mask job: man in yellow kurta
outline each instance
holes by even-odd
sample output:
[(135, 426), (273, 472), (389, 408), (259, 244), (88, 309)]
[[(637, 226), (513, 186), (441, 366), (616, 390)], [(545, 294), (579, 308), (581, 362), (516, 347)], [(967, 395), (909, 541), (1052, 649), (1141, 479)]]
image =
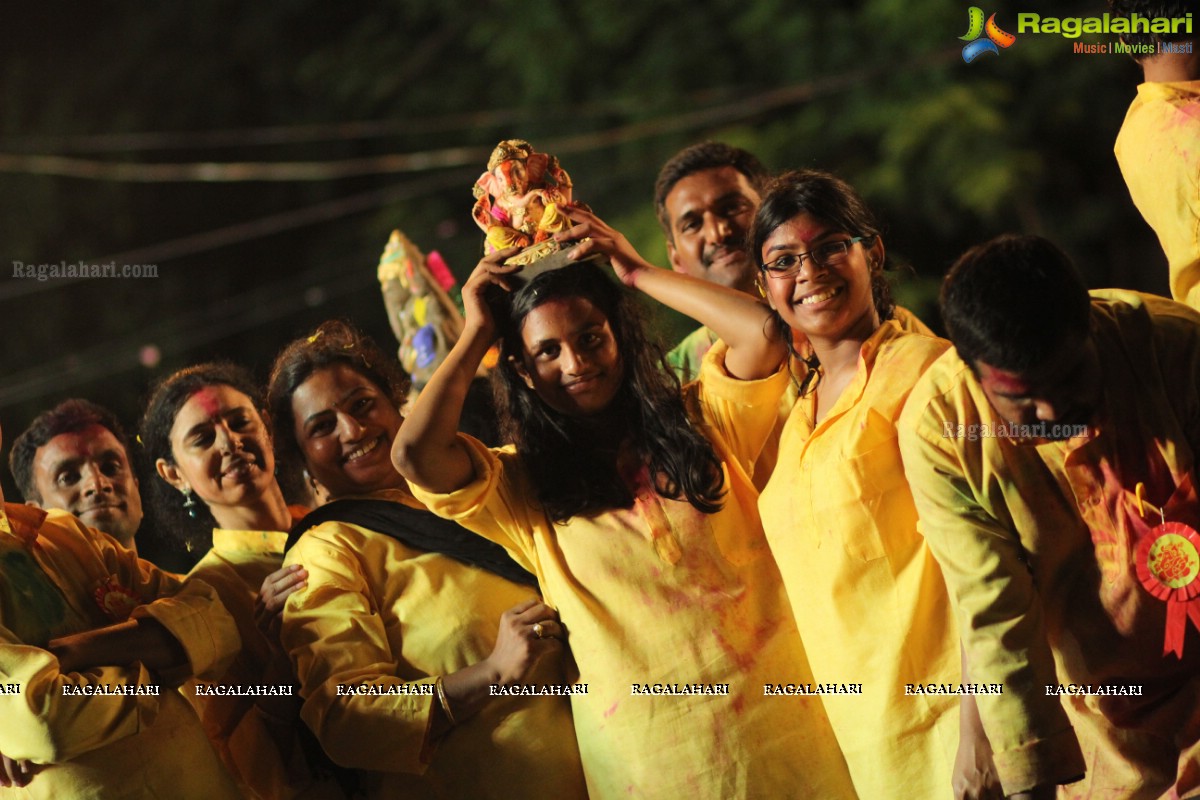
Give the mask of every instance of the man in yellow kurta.
[[(1200, 311), (1200, 53), (1196, 52), (1197, 40), (1189, 33), (1139, 34), (1122, 36), (1123, 41), (1133, 46), (1148, 45), (1154, 52), (1132, 54), (1143, 70), (1144, 78), (1128, 111), (1113, 149), (1134, 203), (1156, 234), (1167, 257), (1172, 297)], [(1115, 16), (1128, 16), (1133, 10), (1148, 18), (1170, 17), (1187, 7), (1200, 12), (1196, 3), (1160, 2), (1147, 4), (1144, 0), (1109, 0)]]
[[(302, 717), (337, 764), (363, 771), (363, 785), (372, 798), (581, 798), (586, 794), (567, 700), (562, 696), (496, 696), (475, 715), (459, 722), (440, 737), (434, 737), (435, 680), (482, 661), (493, 651), (501, 614), (537, 594), (535, 589), (439, 553), (413, 549), (393, 537), (350, 524), (329, 520), (305, 532), (287, 554), (285, 564), (302, 564), (309, 574), (307, 588), (291, 596), (285, 606), (282, 641), (294, 661), (304, 700)], [(534, 687), (566, 685), (560, 659), (541, 658), (525, 682)], [(381, 490), (368, 497), (423, 509), (405, 490)]]
[(943, 288), (941, 307), (956, 348), (933, 364), (912, 392), (900, 422), (901, 451), (924, 533), (954, 594), (972, 680), (1003, 685), (1002, 695), (979, 695), (977, 701), (1005, 792), (1052, 798), (1055, 784), (1066, 784), (1059, 797), (1181, 798), (1200, 788), (1200, 635), (1181, 628), (1181, 653), (1172, 649), (1167, 603), (1155, 596), (1161, 572), (1145, 554), (1163, 520), (1196, 528), (1200, 517), (1195, 491), (1195, 458), (1200, 446), (1200, 316), (1181, 304), (1115, 289), (1089, 295), (1064, 254), (1037, 237), (1005, 237), (967, 252), (952, 269)]
[[(68, 513), (7, 504), (0, 511), (0, 687), (0, 752), (10, 759), (31, 764), (31, 778), (24, 791), (0, 789), (0, 794), (48, 798), (236, 798), (240, 795), (208, 741), (197, 716), (175, 686), (190, 675), (214, 677), (224, 670), (240, 646), (235, 626), (211, 588), (199, 582), (181, 588), (178, 579), (153, 567), (103, 534), (86, 527)], [(129, 619), (139, 625), (161, 626), (186, 656), (183, 663), (153, 675), (138, 659), (120, 666), (63, 668), (58, 654), (46, 649), (52, 639), (95, 631)]]
[[(772, 428), (787, 376), (783, 374), (705, 403), (709, 437), (725, 467), (726, 494), (722, 510), (706, 516), (686, 502), (663, 499), (642, 476), (632, 506), (555, 524), (536, 506), (527, 475), (512, 448), (489, 449), (463, 434), (477, 479), (453, 493), (440, 495), (414, 488), (414, 493), (434, 511), (504, 546), (518, 562), (537, 575), (546, 601), (558, 610), (588, 694), (571, 696), (575, 727), (592, 798), (714, 799), (718, 798), (853, 797), (854, 792), (819, 696), (765, 696), (766, 684), (809, 685), (814, 681), (758, 518), (756, 493), (748, 474), (751, 460)], [(740, 425), (738, 404), (763, 405), (756, 425)]]

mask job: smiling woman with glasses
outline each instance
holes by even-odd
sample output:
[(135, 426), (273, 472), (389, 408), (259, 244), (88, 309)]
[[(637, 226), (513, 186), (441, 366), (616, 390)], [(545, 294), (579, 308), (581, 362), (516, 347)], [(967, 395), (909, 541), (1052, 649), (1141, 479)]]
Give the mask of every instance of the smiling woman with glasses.
[(838, 266), (846, 261), (852, 245), (868, 240), (873, 240), (877, 237), (858, 236), (846, 240), (827, 243), (814, 248), (808, 253), (786, 254), (759, 266), (768, 277), (777, 278), (791, 277), (800, 270), (806, 258), (816, 267)]
[(973, 703), (964, 705), (963, 745), (956, 760), (959, 727), (958, 698), (905, 690), (963, 681), (957, 627), (940, 570), (917, 530), (917, 515), (901, 462), (895, 424), (910, 390), (924, 370), (948, 348), (947, 341), (901, 328), (883, 271), (885, 250), (877, 221), (851, 186), (827, 172), (787, 172), (768, 185), (751, 230), (752, 256), (760, 266), (760, 289), (770, 308), (744, 295), (646, 264), (621, 235), (597, 221), (570, 234), (593, 239), (577, 251), (607, 253), (620, 279), (715, 330), (722, 340), (707, 354), (695, 392), (701, 408), (737, 405), (731, 425), (740, 432), (768, 430), (791, 372), (802, 389), (781, 433), (777, 464), (757, 502), (769, 545), (781, 572), (812, 670), (818, 680), (861, 683), (862, 697), (827, 699), (825, 706), (860, 798), (940, 797), (953, 781), (957, 796), (999, 797), (986, 740), (979, 730)]

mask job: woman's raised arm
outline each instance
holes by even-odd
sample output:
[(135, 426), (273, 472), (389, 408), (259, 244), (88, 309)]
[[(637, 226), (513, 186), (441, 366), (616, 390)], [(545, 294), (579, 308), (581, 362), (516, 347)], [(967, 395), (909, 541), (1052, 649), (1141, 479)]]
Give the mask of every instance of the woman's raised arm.
[(628, 286), (638, 289), (656, 300), (705, 325), (727, 344), (726, 369), (736, 378), (750, 380), (766, 377), (775, 372), (787, 354), (785, 341), (770, 332), (770, 309), (766, 304), (742, 292), (682, 273), (655, 267), (645, 261), (624, 236), (590, 212), (571, 208), (568, 215), (577, 224), (555, 236), (561, 241), (588, 239), (575, 246), (571, 257), (577, 259), (600, 253), (608, 257), (619, 279)]
[(465, 327), (461, 336), (418, 397), (407, 419), (401, 426), (392, 448), (392, 461), (397, 470), (410, 482), (433, 492), (447, 493), (466, 486), (476, 475), (469, 453), (458, 443), (457, 432), (468, 389), (484, 356), (496, 338), (496, 325), (484, 297), (485, 290), (493, 284), (509, 289), (504, 278), (520, 268), (503, 266), (503, 260), (517, 253), (519, 248), (509, 248), (489, 255), (481, 260), (463, 287), (462, 293), (465, 310)]

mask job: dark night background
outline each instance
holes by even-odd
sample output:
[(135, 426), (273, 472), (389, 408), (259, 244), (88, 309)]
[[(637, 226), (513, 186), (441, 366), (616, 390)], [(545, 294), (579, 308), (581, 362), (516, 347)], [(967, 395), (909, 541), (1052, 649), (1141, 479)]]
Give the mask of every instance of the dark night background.
[[(936, 326), (932, 304), (940, 275), (964, 248), (1001, 232), (1033, 232), (1054, 238), (1077, 260), (1091, 284), (1166, 292), (1166, 260), (1126, 194), (1111, 148), (1141, 73), (1126, 56), (1072, 54), (1070, 40), (1054, 35), (1019, 35), (1013, 48), (966, 65), (960, 55), (969, 4), (931, 0), (876, 0), (827, 6), (775, 0), (648, 0), (644, 3), (423, 0), (373, 4), (191, 0), (185, 3), (108, 2), (10, 6), (0, 29), (0, 420), (9, 443), (37, 413), (70, 396), (84, 396), (113, 408), (132, 429), (151, 380), (177, 368), (217, 357), (241, 361), (262, 377), (279, 347), (332, 315), (349, 318), (392, 347), (374, 269), (390, 230), (399, 227), (426, 250), (439, 249), (461, 281), (476, 262), (482, 238), (470, 219), (471, 187), (497, 140), (519, 136), (558, 156), (575, 181), (575, 194), (628, 236), (653, 262), (667, 263), (650, 198), (658, 166), (683, 145), (716, 137), (754, 150), (773, 171), (806, 165), (833, 170), (856, 185), (884, 220), (888, 253), (914, 270), (898, 279), (899, 298)], [(12, 278), (11, 263), (112, 262), (157, 264), (157, 279), (45, 281)], [(260, 171), (296, 161), (320, 166), (305, 179), (220, 181), (236, 169), (184, 167), (164, 181), (156, 165), (247, 164)], [(1098, 16), (1103, 2), (987, 6), (1002, 28), (1015, 33), (1017, 12)], [(673, 341), (692, 325), (662, 313), (662, 334)], [(18, 498), (5, 469), (5, 494)]]

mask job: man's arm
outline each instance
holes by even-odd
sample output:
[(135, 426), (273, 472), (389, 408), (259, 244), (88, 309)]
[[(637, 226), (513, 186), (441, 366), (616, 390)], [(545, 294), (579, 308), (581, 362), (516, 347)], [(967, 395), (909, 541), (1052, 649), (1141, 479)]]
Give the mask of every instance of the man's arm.
[[(241, 640), (235, 623), (213, 588), (199, 579), (182, 582), (180, 577), (162, 570), (122, 546), (109, 536), (79, 524), (73, 517), (65, 517), (77, 524), (80, 533), (98, 550), (109, 574), (136, 597), (149, 601), (134, 608), (126, 621), (137, 625), (89, 632), (88, 648), (92, 652), (83, 659), (91, 664), (128, 663), (137, 659), (155, 671), (164, 685), (179, 685), (192, 676), (207, 680), (220, 680), (241, 649)], [(73, 659), (81, 656), (79, 640), (65, 643), (74, 646)], [(62, 522), (63, 518), (52, 513), (50, 521)], [(122, 653), (126, 654), (123, 661), (111, 660)]]
[(1033, 792), (1033, 798), (1082, 776), (1084, 765), (1078, 742), (1057, 697), (1047, 695), (1045, 687), (1056, 683), (1055, 663), (1044, 632), (1040, 602), (1019, 536), (995, 518), (981, 486), (982, 441), (970, 442), (943, 436), (945, 422), (970, 424), (978, 421), (976, 414), (958, 415), (950, 402), (921, 389), (932, 376), (927, 374), (910, 398), (899, 424), (901, 448), (906, 472), (920, 517), (919, 528), (937, 559), (956, 605), (962, 639), (975, 682), (1000, 685), (1000, 694), (980, 694), (975, 700), (993, 750), (996, 768), (1006, 794)]
[(151, 694), (111, 695), (90, 694), (99, 687), (116, 691), (156, 686), (156, 680), (140, 662), (121, 667), (109, 666), (74, 672), (63, 672), (55, 655), (47, 650), (22, 644), (7, 628), (0, 627), (0, 684), (17, 684), (20, 693), (0, 695), (0, 753), (14, 760), (26, 760), (40, 764), (60, 763), (132, 735), (151, 723), (159, 708), (159, 697)]

